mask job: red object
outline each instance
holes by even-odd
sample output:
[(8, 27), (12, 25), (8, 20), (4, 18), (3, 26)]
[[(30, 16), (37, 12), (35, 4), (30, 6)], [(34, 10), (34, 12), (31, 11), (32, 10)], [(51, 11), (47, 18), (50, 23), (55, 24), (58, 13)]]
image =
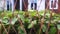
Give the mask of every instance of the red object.
[[(53, 8), (56, 7), (56, 2), (58, 7), (57, 9), (51, 9), (49, 8), (50, 4), (48, 5), (48, 4), (50, 0), (46, 0), (45, 3), (45, 8), (49, 9), (49, 10), (53, 11), (52, 10), (57, 13), (60, 13), (60, 0), (58, 0), (58, 3), (57, 0), (55, 0), (54, 5), (51, 5)], [(48, 8), (46, 7), (48, 6)], [(52, 2), (53, 4), (53, 1)]]

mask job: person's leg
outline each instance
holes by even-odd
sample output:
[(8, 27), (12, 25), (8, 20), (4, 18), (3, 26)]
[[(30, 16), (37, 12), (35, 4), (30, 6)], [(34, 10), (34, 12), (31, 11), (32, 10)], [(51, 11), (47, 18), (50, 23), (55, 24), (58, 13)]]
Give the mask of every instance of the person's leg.
[(7, 5), (7, 10), (9, 10), (9, 5)]
[(31, 3), (31, 9), (33, 9), (33, 3)]
[(35, 11), (37, 7), (37, 3), (35, 3)]

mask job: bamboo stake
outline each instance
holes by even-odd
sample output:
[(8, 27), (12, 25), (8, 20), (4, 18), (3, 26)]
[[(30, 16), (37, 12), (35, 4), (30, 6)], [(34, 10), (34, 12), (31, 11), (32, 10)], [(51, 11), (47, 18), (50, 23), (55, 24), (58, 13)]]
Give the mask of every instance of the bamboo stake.
[(59, 29), (57, 34), (60, 34), (60, 30)]
[[(41, 25), (40, 29), (40, 33), (38, 34), (41, 34), (41, 30), (43, 26), (45, 15), (46, 17), (46, 11), (44, 11), (44, 15), (41, 20), (40, 27)], [(40, 22), (40, 18), (39, 15), (40, 17), (38, 10), (37, 12), (39, 19)], [(41, 0), (40, 5), (42, 1), (43, 0)]]
[[(48, 34), (48, 30), (50, 25), (50, 21), (47, 26), (47, 30), (46, 30), (45, 34)], [(49, 2), (46, 2), (47, 6), (46, 10), (45, 10), (46, 12), (49, 6)]]
[(1, 33), (2, 27), (0, 22), (0, 24), (0, 34), (3, 34)]
[(8, 33), (3, 23), (1, 22), (3, 21), (0, 21), (1, 25), (4, 29), (4, 31), (7, 33), (5, 34), (9, 34)]
[(15, 9), (17, 1), (17, 0), (16, 1), (14, 5), (14, 7), (13, 14), (14, 14)]
[[(12, 19), (10, 17), (9, 23), (10, 21), (10, 24), (8, 28), (8, 32), (9, 32), (11, 25), (10, 27)], [(17, 33), (13, 25), (12, 26), (12, 27), (16, 34), (17, 34)]]
[[(6, 34), (8, 34), (8, 33), (3, 23), (2, 23), (2, 21), (0, 21), (1, 26), (4, 28), (4, 30), (6, 32)], [(3, 0), (4, 1), (4, 5), (3, 5), (3, 12), (4, 12), (4, 8), (5, 8), (5, 0)], [(4, 14), (2, 16), (3, 17)], [(1, 19), (0, 19), (1, 20)]]
[[(22, 0), (24, 4), (25, 10), (26, 12), (28, 8), (25, 3), (24, 0)], [(28, 1), (29, 0), (27, 0), (27, 1)]]
[[(37, 10), (37, 13), (36, 13), (39, 19), (39, 22), (40, 22), (40, 16), (38, 10)], [(39, 34), (41, 34), (41, 29), (42, 29), (42, 23), (40, 23), (40, 25), (41, 27), (40, 27), (40, 31)], [(41, 5), (42, 0), (40, 1), (40, 5)], [(37, 6), (40, 7), (40, 6)], [(38, 9), (39, 9), (39, 8)]]
[[(16, 1), (14, 5), (14, 9), (12, 15), (14, 16), (15, 7), (16, 7), (17, 0)], [(13, 28), (13, 24), (12, 27), (13, 29), (16, 33), (17, 34), (17, 33), (14, 27)], [(10, 25), (8, 28), (8, 33), (10, 29)], [(10, 17), (10, 23), (11, 25), (11, 21), (12, 21)], [(10, 1), (11, 3), (11, 0)]]
[(5, 0), (4, 1), (3, 11), (4, 13), (5, 5)]
[[(53, 7), (52, 11), (50, 11), (50, 20), (48, 24), (48, 30), (50, 25), (52, 18), (52, 13), (54, 12), (52, 12), (54, 9)], [(45, 33), (47, 34), (47, 32)], [(49, 0), (49, 1), (50, 1), (51, 0)], [(55, 2), (54, 1), (54, 3), (55, 3)], [(54, 5), (53, 6), (54, 8)]]
[(26, 30), (25, 29), (23, 23), (22, 25), (22, 20), (18, 17), (20, 16), (17, 17), (19, 22), (22, 29), (24, 30), (25, 34), (27, 34)]
[[(21, 21), (17, 15), (18, 20), (20, 23), (20, 24), (24, 30), (25, 32), (25, 34), (27, 34), (25, 29)], [(14, 7), (14, 11), (16, 6), (17, 0), (16, 1)], [(13, 14), (14, 16), (14, 12), (13, 10)], [(23, 5), (25, 6), (25, 4)], [(26, 8), (27, 7), (25, 7), (25, 8)]]

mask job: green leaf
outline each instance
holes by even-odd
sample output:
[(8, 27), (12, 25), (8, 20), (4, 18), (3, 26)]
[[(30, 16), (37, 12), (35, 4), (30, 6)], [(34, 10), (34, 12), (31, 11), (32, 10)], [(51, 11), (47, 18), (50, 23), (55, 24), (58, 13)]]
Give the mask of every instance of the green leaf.
[(24, 16), (23, 15), (19, 15), (19, 17), (22, 21), (24, 24)]
[(44, 24), (42, 30), (44, 32), (45, 32), (47, 28)]
[(18, 19), (19, 18), (13, 18), (11, 24), (14, 25)]
[(2, 27), (0, 23), (0, 29), (1, 31), (1, 27)]
[(2, 23), (6, 25), (10, 24), (9, 23), (7, 18), (3, 18), (5, 19), (2, 19)]
[(25, 34), (24, 29), (23, 31), (23, 27), (22, 29), (20, 25), (18, 28), (18, 33), (21, 34)]
[(28, 28), (32, 28), (33, 26), (37, 24), (36, 20), (32, 21), (29, 25)]
[(26, 18), (25, 17), (24, 22), (29, 23), (30, 23), (30, 19), (28, 18)]
[(59, 31), (60, 29), (60, 24), (57, 24), (57, 27)]
[(36, 11), (32, 12), (29, 12), (31, 17), (36, 16), (37, 12), (36, 14)]
[(49, 33), (50, 34), (56, 34), (57, 30), (55, 27), (51, 27)]

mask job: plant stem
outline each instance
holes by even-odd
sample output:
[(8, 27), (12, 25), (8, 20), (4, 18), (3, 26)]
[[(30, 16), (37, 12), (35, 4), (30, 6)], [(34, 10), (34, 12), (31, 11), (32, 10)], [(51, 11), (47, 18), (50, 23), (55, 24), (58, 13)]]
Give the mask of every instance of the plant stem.
[(4, 25), (5, 24), (2, 24), (1, 20), (0, 22), (6, 33), (7, 34), (8, 34), (8, 33)]

